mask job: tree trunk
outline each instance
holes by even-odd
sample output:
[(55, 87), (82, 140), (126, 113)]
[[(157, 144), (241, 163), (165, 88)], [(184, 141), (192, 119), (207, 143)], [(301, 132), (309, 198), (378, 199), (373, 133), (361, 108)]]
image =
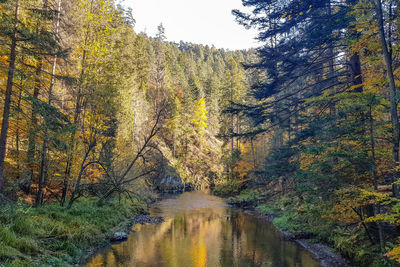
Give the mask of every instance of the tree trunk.
[(374, 128), (374, 122), (372, 114), (372, 107), (370, 106), (369, 114), (370, 130), (370, 137), (371, 155), (372, 165), (373, 185), (375, 190), (378, 191), (378, 178), (377, 171), (376, 158), (375, 147)]
[[(385, 253), (385, 244), (383, 228), (381, 223), (380, 222), (376, 222), (378, 230), (378, 235), (380, 247), (381, 253)], [(376, 215), (380, 214), (380, 207), (378, 205), (374, 205), (373, 208), (374, 216), (378, 216)]]
[(76, 197), (76, 193), (77, 195), (80, 189), (81, 180), (84, 172), (87, 166), (85, 164), (88, 158), (90, 153), (92, 150), (96, 145), (97, 144), (93, 143), (89, 145), (89, 146), (82, 161), (79, 173), (75, 187), (73, 192), (72, 193), (70, 200), (68, 204), (68, 209), (70, 209), (77, 198)]
[[(238, 135), (239, 133), (240, 135), (240, 119), (238, 114), (237, 116), (237, 128), (236, 126), (237, 130), (236, 129)], [(237, 141), (237, 148), (240, 152), (240, 139), (238, 136)]]
[(31, 193), (31, 185), (33, 180), (34, 174), (34, 170), (36, 150), (36, 134), (38, 123), (37, 112), (38, 114), (38, 108), (37, 104), (40, 88), (40, 79), (39, 77), (41, 73), (42, 69), (42, 63), (40, 62), (36, 70), (36, 74), (34, 90), (32, 98), (32, 102), (31, 109), (32, 107), (31, 116), (31, 122), (30, 131), (28, 139), (27, 164), (28, 162), (28, 175), (27, 194)]
[[(61, 206), (64, 206), (66, 200), (69, 184), (71, 174), (71, 170), (74, 156), (75, 144), (76, 134), (74, 131), (71, 135), (70, 143), (69, 146), (69, 150), (67, 154), (67, 161), (65, 170), (64, 175), (64, 182), (62, 191)], [(82, 68), (80, 76), (80, 81), (79, 90), (78, 90), (74, 117), (73, 124), (77, 125), (79, 121), (80, 116), (82, 107), (81, 106), (81, 101), (82, 88), (85, 72), (86, 50), (84, 50), (82, 60)]]
[(11, 102), (12, 96), (13, 82), (15, 71), (16, 65), (17, 35), (16, 37), (17, 31), (17, 22), (19, 15), (19, 2), (20, 1), (16, 0), (15, 7), (15, 13), (14, 17), (15, 21), (14, 28), (14, 32), (11, 38), (11, 47), (10, 52), (8, 73), (4, 104), (3, 115), (0, 137), (0, 192), (2, 191), (2, 187), (4, 180), (4, 164), (6, 152), (7, 144), (7, 137), (9, 125), (9, 121)]
[[(378, 179), (377, 170), (376, 159), (375, 148), (374, 127), (374, 121), (372, 113), (372, 106), (370, 106), (369, 115), (370, 140), (371, 152), (373, 183), (375, 191), (378, 191)], [(378, 230), (378, 235), (381, 252), (384, 253), (385, 247), (385, 243), (382, 225), (380, 222), (376, 222)], [(374, 205), (373, 208), (374, 216), (376, 216), (381, 213), (380, 212), (380, 206), (378, 205)]]
[(64, 173), (64, 180), (63, 185), (61, 202), (61, 206), (64, 206), (66, 201), (67, 196), (69, 187), (69, 183), (71, 174), (72, 162), (74, 157), (74, 153), (73, 151), (75, 147), (75, 133), (72, 133), (69, 146), (69, 151), (67, 157), (66, 167)]
[[(330, 41), (330, 42), (328, 45), (328, 53), (329, 57), (328, 61), (329, 65), (329, 76), (328, 74), (329, 80), (330, 78), (329, 84), (334, 84), (333, 77), (335, 77), (335, 67), (334, 69), (335, 58), (334, 49), (332, 41)], [(336, 114), (336, 110), (335, 103), (331, 103), (330, 108), (331, 115), (335, 115)], [(327, 11), (329, 19), (332, 15), (332, 10), (331, 1), (328, 1), (328, 11)]]
[[(20, 113), (18, 116), (16, 127), (16, 136), (15, 143), (16, 149), (17, 165), (17, 169), (20, 170), (21, 170), (20, 151)], [(20, 88), (20, 93), (19, 91), (17, 106), (18, 110), (20, 110), (21, 106), (22, 98), (22, 94), (23, 90), (22, 87), (22, 83), (21, 81)], [(18, 179), (20, 179), (21, 178), (20, 174), (22, 173), (18, 172)]]
[[(234, 139), (233, 135), (234, 131), (234, 116), (235, 115), (231, 114), (231, 135), (232, 133), (231, 140), (231, 155), (233, 158), (234, 144)], [(232, 98), (232, 91), (231, 94), (231, 101), (233, 101)]]
[[(42, 149), (42, 154), (39, 179), (39, 188), (37, 196), (35, 205), (40, 206), (43, 202), (43, 190), (46, 182), (47, 170), (47, 154), (49, 138), (48, 129), (46, 125), (44, 132), (44, 137)], [(51, 80), (48, 95), (48, 105), (52, 104), (53, 91), (55, 82), (55, 75), (57, 64), (57, 55), (55, 55), (53, 59), (52, 69), (51, 76)], [(60, 25), (62, 0), (58, 0), (57, 16), (55, 32), (56, 37), (58, 37)], [(47, 5), (47, 0), (45, 3), (45, 8)]]
[(353, 86), (357, 86), (356, 87), (353, 91), (354, 92), (363, 92), (363, 85), (362, 87), (363, 81), (361, 69), (361, 66), (360, 57), (358, 53), (354, 53), (350, 58), (350, 66), (351, 76)]
[[(392, 133), (393, 137), (392, 144), (392, 155), (393, 167), (394, 173), (392, 177), (392, 183), (394, 183), (398, 177), (397, 176), (397, 170), (399, 159), (399, 141), (400, 127), (398, 117), (398, 107), (396, 97), (396, 88), (392, 62), (392, 56), (389, 52), (385, 35), (385, 31), (383, 13), (381, 0), (377, 0), (377, 2), (373, 1), (376, 10), (379, 29), (379, 33), (382, 50), (383, 55), (385, 64), (387, 69), (387, 75), (389, 82), (390, 101), (391, 109), (391, 119), (393, 131)], [(395, 197), (398, 197), (398, 193), (397, 186), (393, 185), (393, 193)]]
[(255, 151), (254, 142), (254, 138), (252, 135), (250, 142), (251, 140), (251, 148), (252, 152), (253, 164), (254, 169), (256, 169), (256, 158)]
[[(79, 80), (79, 84), (75, 109), (74, 119), (73, 124), (77, 125), (78, 123), (81, 111), (82, 91), (82, 86), (84, 85), (84, 81), (86, 64), (86, 55), (87, 57), (86, 47), (89, 37), (89, 31), (90, 25), (88, 25), (85, 37), (84, 44), (84, 48), (82, 56), (81, 67), (81, 71)], [(62, 191), (61, 207), (65, 205), (66, 200), (71, 172), (75, 150), (75, 142), (76, 134), (74, 131), (71, 135), (69, 151), (67, 153), (67, 162), (64, 174), (64, 185)], [(92, 0), (90, 10), (92, 10), (94, 0)]]

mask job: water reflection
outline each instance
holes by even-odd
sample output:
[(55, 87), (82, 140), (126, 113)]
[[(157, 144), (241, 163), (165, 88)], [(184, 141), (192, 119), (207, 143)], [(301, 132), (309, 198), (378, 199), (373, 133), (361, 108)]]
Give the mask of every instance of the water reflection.
[(155, 205), (151, 211), (153, 215), (165, 217), (165, 222), (160, 225), (149, 225), (137, 226), (133, 228), (138, 232), (131, 234), (128, 241), (118, 245), (114, 245), (92, 259), (87, 267), (102, 266), (141, 266), (199, 267), (208, 266), (212, 267), (253, 266), (317, 267), (321, 266), (309, 253), (293, 243), (282, 241), (280, 233), (269, 223), (263, 220), (229, 208), (224, 201), (216, 197), (200, 192), (191, 192), (162, 201)]

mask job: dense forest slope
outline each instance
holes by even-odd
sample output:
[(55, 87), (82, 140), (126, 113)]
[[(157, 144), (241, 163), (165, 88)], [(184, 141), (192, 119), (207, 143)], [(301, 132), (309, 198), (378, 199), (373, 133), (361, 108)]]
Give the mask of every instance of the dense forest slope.
[(134, 32), (131, 12), (110, 0), (75, 0), (71, 1), (53, 0), (19, 0), (15, 1), (0, 1), (0, 85), (3, 91), (0, 155), (0, 265), (66, 265), (78, 263), (88, 248), (104, 243), (108, 236), (119, 223), (144, 210), (147, 203), (155, 198), (149, 189), (156, 188), (162, 178), (171, 178), (198, 188), (207, 187), (221, 179), (226, 171), (222, 161), (225, 150), (233, 150), (227, 145), (234, 128), (241, 130), (241, 121), (223, 112), (233, 101), (241, 102), (249, 87), (249, 80), (242, 66), (243, 62), (255, 57), (255, 51), (231, 51), (187, 43), (167, 43), (162, 24), (154, 38)]
[(221, 176), (223, 169), (219, 159), (222, 155), (223, 139), (217, 140), (216, 135), (227, 136), (233, 131), (231, 127), (240, 128), (240, 122), (221, 112), (233, 101), (240, 101), (248, 89), (248, 80), (240, 63), (248, 60), (255, 52), (231, 52), (211, 47), (186, 43), (175, 44), (165, 42), (164, 28), (161, 24), (156, 38), (150, 38), (143, 34), (136, 34), (133, 30), (134, 21), (129, 11), (111, 1), (20, 1), (2, 3), (1, 19), (2, 87), (7, 88), (4, 106), (2, 139), (8, 147), (1, 152), (5, 158), (1, 183), (4, 194), (11, 199), (34, 197), (37, 206), (47, 199), (59, 199), (63, 204), (68, 197), (71, 205), (75, 199), (84, 194), (96, 195), (105, 200), (116, 193), (130, 193), (130, 183), (142, 177), (153, 183), (164, 176), (177, 176), (197, 186), (210, 184), (211, 180)]

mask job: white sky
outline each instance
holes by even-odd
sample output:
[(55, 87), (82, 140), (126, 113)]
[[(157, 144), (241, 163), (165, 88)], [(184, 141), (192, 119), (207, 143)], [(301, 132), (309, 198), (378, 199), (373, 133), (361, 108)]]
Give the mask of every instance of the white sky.
[(242, 9), (241, 0), (123, 0), (123, 6), (130, 6), (133, 10), (133, 16), (136, 21), (135, 32), (144, 32), (153, 37), (157, 31), (157, 26), (162, 22), (166, 30), (166, 36), (168, 40), (177, 42), (181, 41), (196, 43), (196, 44), (213, 45), (218, 48), (224, 48), (232, 50), (256, 47), (257, 43), (253, 40), (256, 35), (255, 31), (246, 29), (235, 21), (234, 17), (231, 13), (232, 9)]

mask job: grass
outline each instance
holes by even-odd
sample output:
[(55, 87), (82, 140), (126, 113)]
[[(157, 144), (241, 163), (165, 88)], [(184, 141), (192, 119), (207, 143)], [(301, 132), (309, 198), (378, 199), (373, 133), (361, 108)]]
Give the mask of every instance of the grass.
[(147, 199), (138, 199), (133, 202), (126, 200), (113, 200), (105, 205), (98, 207), (96, 199), (91, 198), (78, 200), (71, 209), (62, 208), (57, 204), (48, 204), (36, 209), (31, 208), (20, 203), (16, 206), (6, 206), (0, 207), (0, 267), (21, 266), (71, 266), (79, 263), (80, 259), (85, 255), (88, 249), (105, 244), (108, 236), (112, 234), (117, 227), (121, 227), (121, 223), (138, 214), (147, 208)]

